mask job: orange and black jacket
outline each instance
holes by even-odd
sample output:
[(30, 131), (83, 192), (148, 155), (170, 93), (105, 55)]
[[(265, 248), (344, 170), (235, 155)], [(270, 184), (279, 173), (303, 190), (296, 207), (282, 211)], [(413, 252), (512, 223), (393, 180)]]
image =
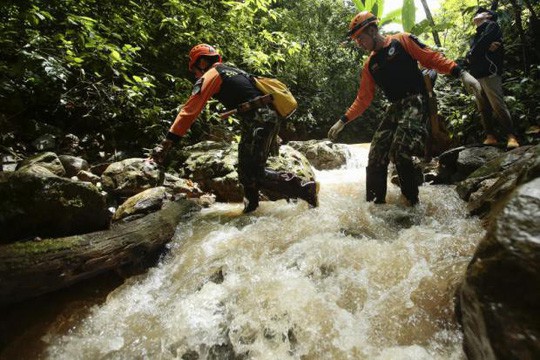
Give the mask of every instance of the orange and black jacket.
[(440, 73), (459, 76), (461, 69), (454, 61), (446, 58), (440, 53), (432, 50), (422, 43), (413, 35), (405, 33), (386, 36), (383, 47), (379, 51), (371, 53), (364, 65), (361, 76), (361, 81), (357, 96), (353, 103), (340, 119), (346, 123), (359, 117), (369, 106), (373, 99), (376, 85), (380, 87), (389, 101), (395, 102), (412, 95), (425, 93), (425, 87), (421, 72), (418, 66), (418, 62), (425, 68), (434, 69)]
[(193, 88), (192, 94), (180, 111), (170, 129), (166, 137), (171, 140), (176, 142), (186, 133), (203, 109), (209, 99), (213, 97), (220, 101), (226, 108), (231, 109), (237, 108), (239, 104), (250, 100), (262, 94), (255, 86), (247, 73), (239, 69), (225, 65), (221, 63), (216, 63), (196, 82)]

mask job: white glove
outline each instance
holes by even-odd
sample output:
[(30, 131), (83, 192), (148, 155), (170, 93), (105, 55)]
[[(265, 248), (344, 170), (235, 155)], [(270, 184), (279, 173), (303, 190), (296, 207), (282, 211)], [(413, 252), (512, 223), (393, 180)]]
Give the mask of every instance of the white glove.
[(343, 121), (339, 120), (330, 128), (330, 129), (328, 133), (328, 138), (333, 141), (337, 138), (338, 134), (342, 131), (345, 126), (345, 124)]
[(462, 71), (460, 75), (460, 77), (465, 88), (469, 94), (473, 94), (477, 96), (480, 96), (482, 90), (480, 84), (471, 74), (466, 71)]

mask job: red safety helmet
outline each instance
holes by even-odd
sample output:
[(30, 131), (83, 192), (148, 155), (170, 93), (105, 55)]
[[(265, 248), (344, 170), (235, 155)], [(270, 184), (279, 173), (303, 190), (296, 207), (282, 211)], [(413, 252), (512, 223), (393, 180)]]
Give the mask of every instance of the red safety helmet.
[(189, 70), (191, 71), (196, 63), (200, 57), (204, 56), (213, 57), (218, 57), (218, 61), (221, 62), (222, 59), (215, 49), (215, 48), (207, 44), (198, 44), (191, 49), (189, 55)]
[(371, 24), (377, 24), (379, 21), (375, 15), (368, 11), (362, 11), (355, 16), (352, 20), (349, 26), (349, 30), (347, 36), (353, 39), (361, 34), (363, 30), (367, 28)]

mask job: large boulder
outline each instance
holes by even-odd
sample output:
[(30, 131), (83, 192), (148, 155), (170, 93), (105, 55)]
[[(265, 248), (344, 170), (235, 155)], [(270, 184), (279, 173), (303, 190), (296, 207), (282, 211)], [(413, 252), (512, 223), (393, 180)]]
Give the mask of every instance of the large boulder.
[(116, 211), (113, 217), (113, 221), (129, 218), (133, 219), (137, 216), (141, 216), (158, 210), (163, 206), (165, 200), (170, 197), (165, 188), (161, 186), (159, 187), (151, 188), (135, 195), (126, 200)]
[(57, 237), (78, 234), (105, 229), (109, 226), (109, 215), (104, 197), (94, 185), (55, 176), (46, 169), (35, 165), (25, 169), (42, 169), (41, 172), (24, 170), (8, 173), (0, 173), (0, 230), (0, 243), (4, 243), (32, 237)]
[(25, 159), (17, 165), (17, 170), (35, 165), (38, 165), (45, 168), (49, 170), (56, 175), (61, 176), (65, 176), (66, 172), (62, 163), (59, 158), (55, 153), (51, 152), (43, 152), (45, 153), (40, 153)]
[(513, 190), (519, 185), (540, 176), (540, 145), (533, 146), (525, 146), (495, 157), (484, 165), (469, 175), (469, 177), (458, 184), (456, 189), (461, 198), (469, 202), (468, 206), (469, 210), (472, 214), (483, 216), (489, 213), (491, 209), (497, 207), (497, 203)]
[(129, 197), (148, 189), (154, 187), (159, 183), (160, 177), (164, 175), (160, 170), (158, 165), (143, 158), (131, 158), (110, 164), (106, 169), (101, 176), (103, 186), (105, 190), (117, 196), (124, 197)]
[(504, 152), (503, 150), (492, 146), (469, 146), (467, 147), (460, 147), (449, 150), (439, 156), (439, 165), (437, 182), (442, 183), (451, 184), (463, 180), (476, 170), (495, 157), (497, 157)]
[(186, 147), (183, 152), (185, 159), (179, 171), (182, 177), (197, 182), (203, 191), (215, 194), (217, 201), (242, 201), (241, 189), (238, 180), (238, 175), (236, 171), (236, 167), (238, 159), (237, 145), (233, 144), (210, 141), (203, 141), (192, 146)]
[(291, 141), (286, 144), (303, 154), (309, 161), (313, 167), (319, 170), (330, 170), (339, 168), (346, 164), (347, 159), (349, 156), (349, 151), (346, 145), (342, 144), (334, 143), (328, 140), (311, 140), (307, 141)]
[(494, 212), (492, 221), (485, 238), (480, 243), (466, 273), (466, 277), (457, 293), (458, 315), (464, 334), (464, 348), (469, 359), (540, 359), (540, 268), (540, 223), (538, 215), (540, 211), (540, 178), (537, 177), (514, 190)]
[(68, 177), (76, 176), (80, 171), (84, 171), (89, 170), (89, 166), (88, 162), (84, 159), (75, 156), (69, 155), (60, 155), (59, 158), (66, 172), (65, 176)]
[[(228, 202), (242, 202), (242, 190), (238, 180), (238, 175), (236, 169), (238, 158), (237, 144), (221, 143), (210, 141), (205, 141), (185, 148), (185, 159), (179, 171), (185, 177), (197, 182), (203, 191), (215, 194), (217, 201)], [(295, 173), (305, 180), (314, 180), (314, 173), (308, 160), (299, 152), (289, 146), (285, 145), (280, 147), (280, 155), (270, 157), (267, 166), (273, 170)], [(266, 194), (269, 199), (276, 200), (276, 194)]]

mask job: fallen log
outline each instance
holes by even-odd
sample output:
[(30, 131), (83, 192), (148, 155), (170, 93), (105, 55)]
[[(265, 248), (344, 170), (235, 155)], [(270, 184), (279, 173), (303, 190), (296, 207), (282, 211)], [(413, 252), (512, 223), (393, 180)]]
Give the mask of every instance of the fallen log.
[(110, 270), (117, 269), (129, 264), (138, 263), (162, 250), (164, 245), (171, 240), (179, 222), (201, 208), (193, 202), (186, 199), (168, 203), (159, 211), (128, 223), (113, 225), (112, 229), (86, 234), (66, 237), (0, 245), (0, 305), (12, 303), (66, 287), (80, 281)]

